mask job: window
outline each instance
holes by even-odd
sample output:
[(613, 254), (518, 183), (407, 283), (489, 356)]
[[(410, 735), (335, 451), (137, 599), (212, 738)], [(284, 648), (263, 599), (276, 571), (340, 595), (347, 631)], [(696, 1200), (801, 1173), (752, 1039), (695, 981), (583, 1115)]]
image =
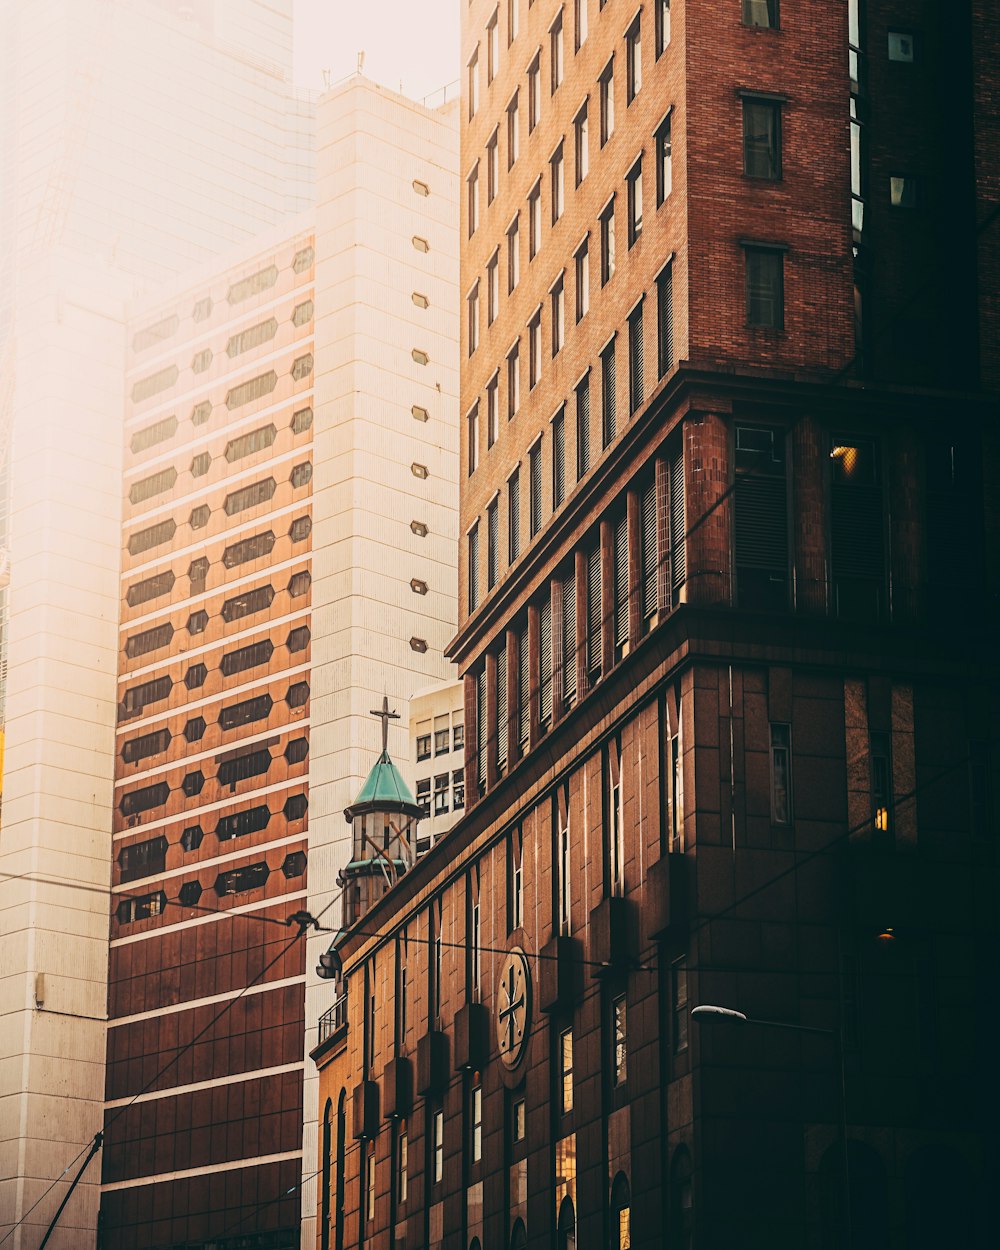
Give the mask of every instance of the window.
[(478, 606), (479, 560), (479, 530), (477, 521), (468, 532), (468, 605), (470, 613), (475, 611)]
[(642, 162), (640, 157), (634, 164), (626, 176), (628, 220), (628, 248), (633, 247), (641, 235), (643, 224), (642, 180)]
[(671, 1004), (673, 1049), (675, 1054), (686, 1051), (688, 1044), (688, 998), (686, 957), (681, 957), (671, 963)]
[(509, 747), (509, 705), (506, 636), (503, 636), (499, 647), (495, 655), (496, 665), (496, 687), (497, 693), (496, 716), (496, 759), (498, 775), (502, 776), (507, 770)]
[(492, 203), (498, 191), (499, 171), (498, 131), (495, 129), (487, 142), (487, 204)]
[(577, 480), (581, 480), (589, 470), (590, 464), (590, 380), (589, 371), (575, 388), (576, 404), (576, 436)]
[(240, 384), (229, 391), (226, 397), (226, 407), (231, 411), (272, 393), (277, 383), (277, 374), (273, 369), (266, 373)]
[(494, 374), (488, 382), (486, 391), (487, 401), (488, 447), (492, 447), (499, 435), (498, 418), (498, 373)]
[(630, 1189), (625, 1173), (618, 1173), (612, 1185), (610, 1218), (611, 1222), (611, 1250), (631, 1250), (631, 1232)]
[(508, 47), (518, 35), (518, 19), (519, 18), (518, 7), (521, 0), (507, 0), (508, 42)]
[(487, 590), (492, 590), (498, 579), (498, 566), (499, 556), (498, 545), (499, 541), (498, 528), (498, 501), (495, 497), (487, 508)]
[(738, 424), (735, 429), (734, 557), (737, 601), (740, 607), (778, 612), (787, 608), (789, 579), (788, 506), (785, 464), (785, 438), (782, 432), (771, 428)]
[(450, 774), (434, 776), (434, 804), (433, 811), (435, 816), (448, 813), (449, 807)]
[(589, 310), (589, 235), (577, 250), (574, 257), (575, 261), (576, 289), (576, 322), (579, 323)]
[(160, 754), (169, 748), (172, 736), (169, 729), (161, 729), (126, 741), (121, 750), (121, 758), (127, 764), (134, 764), (145, 758)]
[(278, 268), (274, 264), (249, 276), (231, 285), (227, 293), (227, 300), (231, 305), (243, 301), (252, 295), (260, 293), (274, 286), (278, 277)]
[(540, 309), (533, 316), (528, 326), (529, 334), (529, 389), (533, 389), (538, 383), (541, 377), (542, 359), (541, 314)]
[(913, 64), (916, 58), (916, 48), (915, 37), (912, 32), (889, 30), (888, 35), (888, 58), (890, 62)]
[(550, 295), (551, 311), (552, 354), (553, 358), (557, 355), (564, 345), (565, 337), (565, 313), (564, 278), (561, 274), (551, 289)]
[(565, 406), (561, 406), (552, 421), (552, 467), (553, 483), (552, 488), (553, 508), (558, 508), (565, 499), (566, 489), (565, 454)]
[(478, 58), (479, 54), (478, 46), (468, 64), (468, 83), (469, 117), (471, 121), (479, 107), (479, 67)]
[(511, 1105), (511, 1139), (514, 1144), (522, 1142), (526, 1139), (526, 1115), (525, 1100), (523, 1095), (514, 1098)]
[(599, 82), (600, 94), (600, 114), (601, 128), (600, 133), (601, 147), (605, 146), (614, 131), (614, 64), (612, 59), (601, 74)]
[(669, 773), (670, 791), (670, 806), (668, 826), (669, 845), (668, 849), (672, 852), (682, 852), (684, 848), (683, 771), (683, 759), (679, 718), (679, 714), (674, 714), (672, 720), (667, 745), (667, 765)]
[(448, 753), (450, 748), (450, 735), (449, 718), (447, 714), (434, 717), (434, 755), (439, 756)]
[(892, 843), (894, 823), (891, 744), (890, 735), (885, 733), (871, 734), (870, 743), (871, 769), (871, 786), (874, 838), (878, 841)]
[(218, 717), (218, 724), (224, 732), (239, 727), (247, 725), (266, 718), (270, 713), (273, 704), (270, 695), (266, 694), (247, 699), (221, 708)]
[[(234, 358), (253, 348), (258, 347), (274, 338), (277, 332), (278, 324), (276, 318), (272, 317), (229, 338), (226, 350), (228, 357)], [(310, 313), (303, 319), (307, 320), (311, 313), (311, 308)]]
[(612, 339), (601, 353), (602, 430), (602, 447), (606, 448), (616, 438), (616, 377), (615, 338)]
[(615, 525), (612, 552), (612, 582), (613, 598), (615, 658), (616, 662), (621, 659), (629, 639), (629, 568), (627, 515), (623, 512)]
[(215, 892), (220, 897), (242, 894), (265, 886), (270, 871), (266, 862), (260, 862), (218, 874), (215, 884)]
[(140, 896), (131, 896), (122, 901), (118, 906), (116, 912), (116, 917), (119, 924), (133, 923), (160, 915), (167, 904), (167, 896), (163, 891), (159, 891)]
[(890, 199), (890, 205), (895, 208), (911, 209), (916, 207), (918, 198), (918, 181), (913, 175), (891, 175), (889, 179)]
[(611, 1012), (612, 1020), (613, 1046), (612, 1064), (613, 1082), (615, 1088), (620, 1088), (625, 1084), (627, 1077), (627, 1031), (626, 998), (624, 994), (613, 999)]
[(293, 467), (290, 473), (289, 478), (291, 485), (296, 489), (309, 483), (312, 476), (312, 464), (309, 462), (304, 462)]
[(642, 405), (644, 398), (644, 359), (643, 336), (643, 300), (637, 306), (628, 317), (629, 353), (629, 381), (630, 413), (635, 414)]
[(641, 44), (641, 21), (640, 16), (636, 16), (635, 20), (626, 33), (626, 73), (627, 105), (631, 104), (642, 85)]
[(431, 799), (430, 795), (431, 785), (430, 777), (417, 781), (416, 792), (416, 801), (422, 810), (422, 818), (429, 819), (431, 815)]
[(126, 643), (126, 654), (129, 659), (134, 659), (147, 654), (169, 644), (172, 639), (174, 631), (172, 624), (168, 622), (138, 633), (129, 637)]
[(468, 229), (469, 238), (473, 235), (479, 224), (479, 165), (478, 160), (467, 178)]
[[(625, 892), (624, 857), (624, 837), (622, 805), (620, 738), (614, 738), (609, 746), (607, 757), (607, 789), (606, 830), (608, 861), (608, 887), (611, 897), (622, 897)], [(616, 624), (619, 617), (619, 602), (616, 594), (615, 613)], [(627, 574), (626, 570), (625, 616), (627, 621)]]
[(672, 188), (672, 156), (671, 117), (669, 113), (657, 128), (655, 135), (656, 146), (657, 176), (657, 207), (664, 203)]
[(541, 99), (540, 52), (535, 55), (527, 70), (528, 86), (528, 131), (530, 135), (540, 121)]
[(588, 677), (592, 686), (600, 678), (602, 665), (602, 603), (601, 580), (601, 549), (598, 539), (587, 555), (587, 648), (586, 661)]
[(657, 366), (659, 378), (663, 378), (673, 365), (673, 309), (672, 264), (668, 263), (656, 278), (657, 301)]
[(670, 0), (655, 0), (655, 53), (658, 60), (670, 42)]
[(522, 927), (524, 919), (524, 909), (523, 835), (519, 826), (510, 835), (508, 841), (508, 930), (512, 932)]
[(472, 1163), (478, 1163), (482, 1158), (483, 1120), (482, 1082), (478, 1078), (472, 1088), (470, 1100), (470, 1157)]
[(640, 553), (640, 567), (639, 571), (641, 592), (640, 616), (644, 629), (648, 627), (650, 620), (657, 614), (659, 573), (656, 489), (655, 481), (651, 481), (641, 493), (639, 503)]
[(478, 420), (479, 412), (477, 401), (467, 416), (468, 472), (470, 476), (475, 472), (479, 462), (479, 433)]
[(440, 897), (431, 905), (429, 923), (431, 934), (431, 958), (428, 969), (431, 978), (430, 993), (430, 1005), (432, 1020), (437, 1022), (440, 1018), (443, 994), (443, 929), (442, 902)]
[(770, 763), (771, 819), (773, 825), (788, 825), (791, 821), (791, 774), (790, 729), (789, 724), (770, 723)]
[(879, 451), (875, 440), (834, 434), (830, 454), (830, 549), (835, 611), (841, 619), (874, 619), (882, 613), (885, 596), (885, 571), (884, 508)]
[(249, 485), (231, 493), (225, 497), (223, 508), (228, 517), (237, 515), (243, 511), (256, 507), (270, 501), (276, 490), (276, 483), (273, 476), (263, 480)]
[(311, 353), (307, 353), (294, 360), (290, 373), (293, 379), (300, 382), (312, 373), (314, 361)]
[(179, 371), (177, 365), (172, 365), (136, 382), (132, 388), (132, 398), (134, 403), (139, 403), (173, 386), (176, 382), (179, 375)]
[(784, 328), (783, 251), (776, 248), (746, 245), (745, 252), (747, 324), (752, 327), (772, 328), (780, 330)]
[(540, 249), (541, 243), (541, 185), (540, 180), (535, 183), (528, 196), (529, 230), (529, 260), (533, 259)]
[(579, 186), (589, 171), (589, 146), (588, 105), (586, 100), (574, 120), (575, 185)]
[(744, 173), (749, 177), (767, 180), (779, 180), (782, 175), (781, 142), (781, 102), (775, 100), (746, 96), (743, 100), (743, 129)]
[(453, 770), (453, 810), (458, 811), (464, 809), (465, 801), (464, 797), (465, 789), (464, 769)]
[(562, 215), (564, 208), (564, 167), (563, 144), (561, 141), (550, 159), (552, 210), (552, 224), (556, 223)]
[(171, 467), (139, 480), (133, 484), (129, 492), (129, 501), (134, 505), (145, 501), (169, 490), (174, 486), (177, 478), (177, 469)]
[(586, 41), (588, 34), (588, 5), (591, 0), (574, 0), (575, 20), (575, 49), (578, 51)]
[(550, 29), (551, 92), (554, 94), (562, 82), (564, 74), (564, 43), (562, 9), (558, 14)]
[(431, 757), (432, 736), (431, 731), (431, 721), (420, 722), (417, 726), (416, 749), (418, 763)]
[(566, 1029), (559, 1034), (558, 1043), (559, 1050), (558, 1061), (559, 1084), (558, 1091), (558, 1102), (560, 1115), (567, 1115), (573, 1111), (573, 1038), (572, 1029)]
[(507, 136), (508, 170), (513, 166), (519, 156), (519, 116), (518, 93), (516, 90), (507, 107)]
[(270, 554), (274, 546), (275, 536), (271, 530), (242, 540), (227, 547), (223, 554), (223, 563), (228, 570), (243, 563), (261, 559)]
[(173, 437), (178, 427), (178, 418), (174, 415), (158, 421), (139, 430), (131, 437), (130, 446), (133, 453), (141, 452)]
[(494, 11), (486, 27), (487, 35), (487, 84), (491, 83), (499, 70), (499, 43), (498, 10)]
[(267, 449), (274, 443), (277, 431), (273, 423), (269, 424), (233, 439), (228, 442), (224, 452), (227, 462), (232, 463), (244, 457)]
[(397, 1147), (397, 1200), (400, 1205), (406, 1204), (408, 1191), (408, 1132), (404, 1121), (400, 1128)]
[(169, 571), (154, 575), (131, 585), (127, 591), (126, 600), (130, 607), (134, 607), (166, 594), (173, 588), (175, 581), (175, 576), (173, 572)]
[(539, 722), (543, 733), (551, 726), (553, 706), (552, 627), (552, 612), (551, 597), (547, 594), (539, 606), (539, 675), (538, 679), (539, 699)]
[[(130, 537), (128, 541), (128, 550), (130, 555), (137, 555), (168, 542), (173, 538), (176, 531), (176, 522), (171, 518), (135, 532)], [(207, 523), (207, 515), (203, 523)]]
[(513, 564), (518, 558), (520, 553), (520, 508), (519, 469), (515, 469), (508, 481), (508, 541), (509, 563)]
[(533, 538), (540, 531), (542, 519), (541, 451), (541, 440), (539, 439), (529, 451), (528, 455), (529, 467), (529, 536)]
[(615, 224), (614, 197), (612, 197), (600, 216), (601, 244), (601, 286), (607, 285), (615, 271)]
[(519, 281), (519, 215), (516, 215), (506, 231), (507, 249), (507, 262), (508, 292), (512, 294)]
[(303, 433), (311, 427), (313, 418), (313, 413), (311, 407), (307, 407), (296, 411), (293, 415), (290, 425), (293, 433), (297, 435)]
[(520, 393), (519, 344), (515, 343), (508, 353), (506, 360), (507, 366), (508, 420), (512, 419), (519, 409)]
[(562, 656), (563, 702), (567, 710), (573, 706), (575, 702), (577, 687), (576, 604), (576, 582), (575, 569), (571, 568), (562, 581)]
[(442, 1109), (436, 1108), (433, 1114), (432, 1152), (433, 1156), (433, 1183), (440, 1183), (443, 1178), (443, 1170), (444, 1148), (443, 1136), (444, 1114)]
[(779, 27), (779, 0), (743, 0), (743, 23), (749, 26), (774, 29)]

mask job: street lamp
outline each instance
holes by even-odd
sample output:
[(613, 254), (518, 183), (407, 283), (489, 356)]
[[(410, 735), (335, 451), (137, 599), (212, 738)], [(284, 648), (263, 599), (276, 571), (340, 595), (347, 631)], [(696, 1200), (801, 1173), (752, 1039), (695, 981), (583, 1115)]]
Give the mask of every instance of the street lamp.
[(840, 1027), (832, 1029), (750, 1017), (745, 1013), (732, 1008), (716, 1005), (704, 1004), (691, 1008), (691, 1018), (699, 1023), (711, 1019), (717, 1019), (742, 1026), (747, 1025), (830, 1037), (835, 1043), (839, 1073), (839, 1132), (842, 1154), (842, 1171), (845, 1241), (846, 1250), (850, 1250), (852, 1238), (851, 1233), (851, 1215), (847, 1128), (846, 1119), (846, 1083), (843, 1039)]

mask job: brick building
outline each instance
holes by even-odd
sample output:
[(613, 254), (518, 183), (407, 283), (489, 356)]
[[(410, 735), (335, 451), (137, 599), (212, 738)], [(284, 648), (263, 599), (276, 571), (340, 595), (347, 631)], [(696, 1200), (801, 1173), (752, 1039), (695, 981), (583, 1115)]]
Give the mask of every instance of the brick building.
[[(460, 628), (450, 650), (465, 682), (466, 816), (336, 946), (342, 973), (337, 1023), (312, 1054), (321, 1066), (321, 1162), (329, 1196), (319, 1246), (660, 1246), (915, 1247), (986, 1243), (997, 1164), (985, 1111), (999, 1093), (981, 1041), (999, 1024), (989, 981), (997, 947), (995, 747), (996, 469), (997, 130), (988, 104), (995, 81), (996, 19), (984, 4), (779, 6), (775, 0), (473, 3), (463, 10), (463, 289)], [(808, 1032), (691, 1020), (690, 1007), (712, 1003)]]

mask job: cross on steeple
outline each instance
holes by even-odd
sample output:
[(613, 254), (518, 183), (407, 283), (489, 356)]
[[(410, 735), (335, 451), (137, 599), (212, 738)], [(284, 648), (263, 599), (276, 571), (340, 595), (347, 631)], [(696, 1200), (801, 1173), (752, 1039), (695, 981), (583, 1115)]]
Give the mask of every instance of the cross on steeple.
[(399, 714), (389, 709), (387, 696), (384, 695), (383, 700), (382, 708), (370, 710), (369, 714), (382, 720), (382, 750), (383, 754), (387, 753), (388, 735), (388, 723), (390, 719), (399, 719)]

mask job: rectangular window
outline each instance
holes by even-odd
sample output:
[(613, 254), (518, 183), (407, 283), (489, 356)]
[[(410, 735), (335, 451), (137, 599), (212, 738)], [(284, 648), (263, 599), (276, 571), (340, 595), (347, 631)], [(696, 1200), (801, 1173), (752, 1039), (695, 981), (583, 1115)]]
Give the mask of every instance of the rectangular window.
[(399, 1133), (397, 1152), (397, 1192), (398, 1202), (401, 1206), (406, 1203), (408, 1190), (408, 1135), (404, 1126)]
[(431, 813), (431, 783), (430, 778), (418, 780), (416, 790), (416, 801), (422, 810), (422, 815), (424, 819), (430, 819)]
[(498, 409), (498, 395), (499, 375), (495, 373), (487, 383), (486, 391), (487, 403), (488, 447), (492, 447), (499, 436)]
[(479, 562), (479, 530), (477, 521), (468, 532), (468, 607), (470, 613), (474, 612), (478, 606)]
[(469, 238), (473, 235), (479, 224), (479, 165), (477, 161), (467, 179), (468, 229)]
[(629, 562), (627, 517), (624, 512), (615, 524), (612, 554), (612, 572), (615, 656), (616, 662), (621, 659), (628, 642), (629, 634)]
[(625, 892), (624, 865), (624, 838), (622, 809), (620, 739), (615, 737), (608, 746), (607, 765), (607, 825), (606, 829), (607, 845), (608, 885), (610, 896), (623, 897)]
[(885, 843), (891, 843), (893, 836), (893, 798), (891, 744), (889, 733), (871, 734), (870, 743), (871, 769), (871, 788), (874, 835), (876, 840)]
[(743, 24), (750, 26), (775, 29), (779, 27), (779, 0), (743, 0)]
[(915, 35), (911, 32), (906, 32), (892, 30), (888, 31), (888, 58), (890, 62), (913, 64), (916, 58)]
[(507, 660), (506, 638), (502, 637), (500, 648), (496, 651), (497, 726), (496, 731), (496, 755), (498, 776), (503, 776), (506, 770), (508, 761), (509, 733), (508, 671)]
[(571, 851), (569, 822), (568, 785), (560, 785), (554, 799), (555, 836), (556, 928), (560, 935), (569, 936), (571, 931), (571, 906), (570, 897), (571, 879), (570, 875)]
[(591, 686), (600, 678), (602, 665), (602, 606), (601, 583), (601, 554), (600, 543), (598, 540), (589, 553), (587, 564), (587, 671)]
[(575, 254), (576, 302), (576, 322), (579, 323), (589, 310), (589, 237), (584, 241)]
[(670, 43), (670, 0), (655, 0), (655, 51), (657, 60)]
[(519, 112), (518, 93), (516, 90), (506, 109), (507, 121), (507, 139), (508, 169), (512, 168), (519, 155)]
[(686, 1051), (688, 1044), (688, 1000), (686, 956), (673, 961), (671, 968), (672, 1039), (674, 1054)]
[(540, 120), (541, 98), (540, 53), (536, 53), (528, 68), (527, 74), (528, 82), (528, 133), (531, 134)]
[(651, 481), (641, 494), (639, 511), (640, 533), (640, 553), (641, 619), (645, 629), (658, 610), (658, 592), (659, 570), (657, 523), (656, 488), (655, 481)]
[(911, 175), (900, 174), (889, 176), (890, 204), (893, 208), (912, 209), (917, 206), (918, 194), (918, 183), (916, 178)]
[(886, 575), (884, 505), (878, 444), (873, 439), (834, 434), (829, 455), (830, 475), (830, 551), (835, 611), (841, 619), (877, 619), (884, 609)]
[(551, 91), (553, 95), (562, 82), (564, 73), (564, 44), (562, 10), (561, 9), (550, 30)]
[(518, 559), (520, 552), (520, 508), (519, 469), (515, 469), (508, 481), (508, 542), (509, 564), (513, 564)]
[(519, 281), (519, 215), (516, 215), (506, 231), (507, 249), (507, 262), (508, 292), (512, 294)]
[(497, 249), (487, 263), (487, 310), (488, 324), (492, 325), (499, 313), (499, 279), (498, 275), (499, 261), (499, 252)]
[(607, 285), (615, 271), (615, 223), (614, 196), (603, 211), (600, 218), (601, 240), (601, 286)]
[(483, 1112), (482, 1087), (478, 1081), (472, 1088), (470, 1103), (470, 1157), (473, 1164), (478, 1163), (482, 1158)]
[(558, 1094), (560, 1115), (566, 1115), (572, 1112), (574, 1103), (573, 1078), (573, 1038), (572, 1029), (567, 1029), (559, 1034), (559, 1087)]
[(433, 1168), (432, 1175), (434, 1184), (440, 1183), (443, 1179), (444, 1135), (443, 1129), (444, 1123), (444, 1114), (442, 1108), (434, 1109), (433, 1118), (432, 1151), (433, 1155)]
[(561, 406), (552, 421), (552, 439), (553, 509), (558, 508), (565, 499), (566, 489), (565, 454), (565, 406)]
[(564, 278), (561, 274), (553, 286), (550, 293), (551, 309), (552, 353), (553, 358), (557, 355), (564, 345), (565, 337), (565, 305)]
[(562, 636), (563, 654), (562, 668), (563, 674), (563, 700), (567, 711), (575, 702), (577, 687), (576, 605), (576, 582), (575, 569), (571, 569), (562, 582)]
[(785, 464), (785, 438), (783, 432), (772, 428), (739, 424), (735, 428), (734, 558), (737, 604), (754, 610), (781, 611), (787, 609), (789, 580), (788, 499)]
[(508, 43), (509, 47), (517, 37), (519, 26), (519, 8), (520, 0), (507, 0)]
[(431, 731), (432, 725), (430, 721), (426, 721), (418, 723), (417, 730), (416, 749), (418, 762), (431, 758), (431, 752), (432, 736)]
[(590, 378), (589, 373), (578, 383), (575, 390), (576, 402), (576, 442), (577, 464), (577, 481), (581, 480), (589, 470), (590, 466)]
[(449, 810), (449, 801), (450, 779), (449, 774), (434, 776), (434, 805), (433, 809), (434, 815), (446, 814)]
[(628, 247), (632, 248), (641, 235), (643, 224), (642, 165), (641, 156), (634, 164), (626, 176), (628, 216)]
[(453, 810), (458, 811), (464, 809), (465, 803), (465, 786), (464, 769), (453, 770)]
[(516, 1144), (522, 1142), (526, 1139), (526, 1112), (525, 1099), (523, 1095), (514, 1098), (511, 1107), (511, 1141)]
[(481, 911), (479, 866), (475, 865), (467, 876), (467, 890), (468, 962), (467, 966), (469, 999), (473, 1002), (478, 1002), (480, 997), (481, 971)]
[(788, 825), (791, 821), (791, 778), (790, 725), (781, 723), (770, 723), (770, 763), (771, 819), (773, 825)]
[(540, 531), (542, 519), (541, 447), (540, 438), (528, 452), (529, 467), (529, 536), (533, 538)]
[(499, 70), (499, 43), (498, 10), (494, 11), (486, 27), (487, 37), (487, 80), (488, 84), (492, 82)]
[(498, 131), (495, 129), (487, 142), (487, 201), (490, 205), (495, 198), (498, 190), (499, 170)]
[(641, 88), (642, 82), (641, 43), (641, 18), (637, 15), (634, 21), (626, 33), (627, 91), (627, 106), (631, 103)]
[(552, 202), (552, 223), (556, 223), (562, 215), (564, 208), (564, 166), (563, 145), (561, 141), (550, 159), (551, 190)]
[(664, 203), (672, 190), (672, 154), (671, 117), (669, 113), (660, 124), (655, 133), (657, 170), (657, 184), (656, 191), (658, 207)]
[(470, 357), (477, 349), (479, 329), (479, 282), (477, 281), (473, 286), (467, 297), (467, 309), (468, 323), (467, 327), (468, 343), (468, 353)]
[(657, 361), (658, 377), (663, 378), (673, 365), (674, 354), (673, 341), (673, 308), (672, 263), (668, 263), (656, 278), (657, 298)]
[(539, 606), (539, 720), (543, 733), (551, 726), (553, 703), (552, 628), (551, 598), (547, 596)]
[(586, 41), (588, 34), (588, 5), (591, 0), (574, 0), (575, 20), (575, 49), (578, 51)]
[(613, 1083), (615, 1088), (621, 1088), (625, 1084), (627, 1077), (627, 1029), (626, 998), (624, 994), (615, 998), (612, 1003), (613, 1057)]
[(431, 977), (430, 996), (430, 1010), (434, 1022), (440, 1018), (443, 995), (443, 922), (441, 901), (437, 899), (436, 903), (432, 903), (429, 914), (429, 925), (431, 933), (431, 958), (429, 969)]
[(533, 259), (540, 249), (541, 245), (541, 228), (542, 224), (541, 209), (541, 185), (540, 180), (535, 183), (528, 196), (529, 234), (529, 260)]
[(534, 389), (541, 378), (542, 356), (541, 313), (539, 310), (532, 318), (528, 325), (529, 335), (529, 389)]
[(782, 330), (784, 326), (783, 250), (747, 245), (745, 249), (746, 283), (746, 306), (747, 324), (752, 327), (761, 327)]
[(498, 579), (498, 568), (499, 556), (498, 545), (499, 541), (498, 524), (498, 500), (494, 499), (487, 507), (487, 530), (488, 542), (487, 565), (487, 589), (492, 590)]
[(606, 448), (615, 439), (617, 431), (616, 410), (616, 374), (615, 339), (613, 338), (601, 353), (602, 426), (602, 447)]
[(487, 712), (487, 686), (485, 665), (482, 665), (476, 676), (476, 735), (475, 739), (476, 755), (476, 780), (479, 796), (486, 792), (488, 731)]
[(519, 409), (520, 393), (519, 344), (515, 343), (507, 356), (507, 384), (508, 406), (508, 420), (512, 419)]
[(458, 721), (453, 727), (452, 749), (456, 751), (464, 749), (465, 742), (464, 723)]
[(450, 749), (450, 730), (448, 714), (434, 717), (434, 753), (436, 757), (448, 753)]
[(743, 126), (744, 172), (749, 177), (767, 180), (779, 180), (782, 175), (781, 144), (781, 104), (777, 101), (752, 97), (743, 97)]
[(643, 335), (643, 302), (641, 301), (628, 317), (629, 353), (629, 379), (630, 413), (635, 414), (642, 405), (644, 398), (644, 358)]
[(470, 121), (475, 115), (479, 106), (479, 79), (478, 46), (468, 64), (468, 83), (469, 117)]
[(523, 838), (522, 831), (520, 826), (512, 831), (508, 840), (508, 929), (510, 933), (522, 927), (524, 919), (524, 882), (523, 859)]
[(579, 186), (589, 171), (589, 144), (588, 105), (586, 101), (574, 119), (575, 186)]
[(468, 473), (470, 477), (476, 470), (479, 462), (479, 429), (478, 425), (479, 409), (478, 401), (470, 411), (467, 418)]
[(686, 580), (686, 549), (684, 475), (683, 447), (671, 457), (669, 468), (669, 521), (671, 606), (675, 606), (680, 602), (681, 590)]
[(365, 1150), (366, 1196), (366, 1206), (365, 1215), (367, 1223), (373, 1221), (375, 1216), (375, 1193), (376, 1187), (375, 1146), (372, 1142)]
[(601, 147), (605, 146), (614, 131), (614, 63), (612, 57), (599, 79), (600, 97), (600, 112), (601, 128), (600, 133)]

